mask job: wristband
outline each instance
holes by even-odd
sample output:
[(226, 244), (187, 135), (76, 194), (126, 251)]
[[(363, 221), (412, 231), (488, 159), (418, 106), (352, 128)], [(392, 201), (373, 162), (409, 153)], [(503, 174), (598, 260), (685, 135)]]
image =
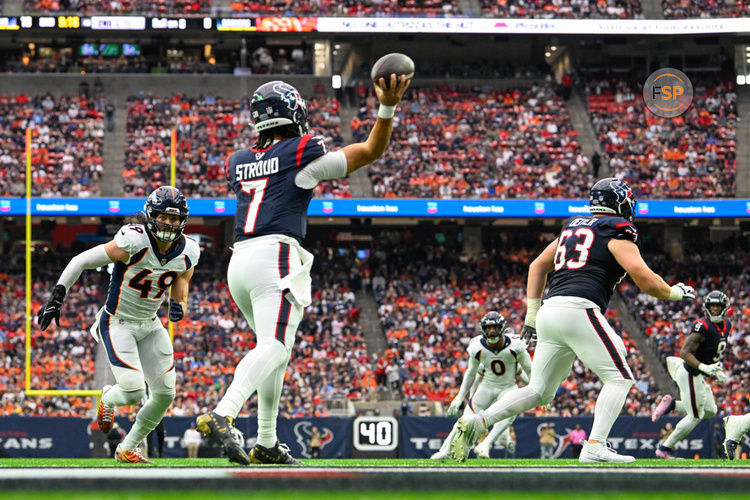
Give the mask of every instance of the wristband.
[(383, 119), (392, 119), (395, 114), (396, 105), (390, 106), (380, 104), (377, 116)]
[(540, 298), (527, 298), (527, 311), (525, 319), (525, 324), (535, 327), (535, 322), (538, 311), (541, 305), (542, 299)]

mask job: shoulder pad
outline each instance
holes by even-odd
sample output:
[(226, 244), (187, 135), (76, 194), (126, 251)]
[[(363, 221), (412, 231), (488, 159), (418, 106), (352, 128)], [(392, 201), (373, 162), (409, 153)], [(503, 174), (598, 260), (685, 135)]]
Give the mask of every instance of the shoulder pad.
[(143, 248), (151, 245), (148, 237), (147, 230), (142, 224), (129, 224), (121, 227), (116, 234), (114, 238), (115, 242), (119, 248), (125, 251), (131, 255), (135, 254)]
[(308, 134), (301, 137), (298, 142), (296, 155), (297, 163), (297, 167), (301, 167), (305, 166), (312, 161), (328, 152), (324, 137), (316, 136)]
[(703, 335), (707, 334), (708, 328), (708, 321), (704, 319), (698, 319), (693, 322), (691, 329), (691, 333), (699, 333)]
[(198, 263), (200, 256), (200, 247), (196, 240), (186, 235), (185, 236), (185, 246), (184, 253), (187, 257), (189, 259), (190, 265), (189, 267), (195, 267)]
[(481, 335), (473, 338), (470, 342), (467, 348), (467, 351), (470, 357), (474, 356), (482, 350), (481, 340), (482, 336)]

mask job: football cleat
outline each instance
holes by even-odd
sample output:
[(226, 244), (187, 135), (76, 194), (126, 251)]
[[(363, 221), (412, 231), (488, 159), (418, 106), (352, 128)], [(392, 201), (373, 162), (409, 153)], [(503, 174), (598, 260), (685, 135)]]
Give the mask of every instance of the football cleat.
[(735, 458), (736, 450), (739, 445), (739, 441), (742, 435), (742, 431), (736, 423), (736, 419), (732, 419), (732, 415), (722, 418), (725, 431), (725, 440), (723, 443), (723, 448), (727, 458), (732, 461)]
[(247, 465), (251, 464), (250, 458), (243, 448), (242, 443), (237, 440), (237, 433), (234, 428), (234, 422), (232, 418), (219, 415), (213, 411), (196, 418), (196, 429), (205, 436), (210, 437), (215, 443), (221, 446), (231, 462)]
[(486, 446), (479, 445), (474, 448), (474, 452), (477, 458), (482, 459), (489, 459), (490, 457), (490, 452), (489, 447), (484, 447)]
[(115, 458), (117, 462), (124, 463), (142, 463), (151, 464), (155, 463), (143, 456), (139, 448), (135, 448), (132, 450), (121, 450), (118, 445), (115, 454)]
[(303, 465), (303, 462), (291, 456), (288, 446), (277, 441), (275, 446), (272, 448), (267, 448), (258, 444), (250, 451), (250, 460), (255, 464), (299, 465)]
[(662, 397), (660, 401), (657, 405), (653, 410), (651, 416), (652, 422), (655, 422), (661, 418), (665, 414), (670, 412), (674, 409), (675, 405), (673, 397), (668, 394)]
[(726, 439), (723, 444), (723, 448), (727, 458), (730, 460), (734, 460), (736, 453), (737, 448), (739, 444), (738, 442), (730, 439)]
[(443, 450), (443, 448), (442, 448), (436, 452), (432, 455), (431, 454), (430, 459), (436, 460), (445, 459), (449, 457), (449, 453), (447, 450)]
[(579, 459), (579, 463), (630, 463), (635, 462), (635, 458), (633, 456), (621, 455), (608, 446), (606, 446), (601, 443), (592, 444), (587, 441), (583, 441), (583, 447)]
[(674, 460), (672, 459), (680, 459), (682, 458), (677, 456), (673, 455), (673, 450), (664, 446), (660, 444), (655, 451), (655, 455), (657, 458)]
[(105, 385), (102, 390), (97, 408), (97, 421), (99, 428), (104, 434), (108, 434), (112, 429), (114, 421), (115, 408), (109, 406), (104, 403), (102, 397), (112, 386), (110, 385)]
[(452, 441), (450, 447), (453, 458), (458, 462), (464, 462), (467, 458), (470, 450), (476, 441), (486, 430), (483, 418), (477, 414), (463, 415), (457, 422), (457, 432)]

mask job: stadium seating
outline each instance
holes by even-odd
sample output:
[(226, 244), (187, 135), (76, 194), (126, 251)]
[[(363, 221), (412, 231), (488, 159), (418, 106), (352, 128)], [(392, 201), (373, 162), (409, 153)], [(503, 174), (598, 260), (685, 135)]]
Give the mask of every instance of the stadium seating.
[(684, 115), (672, 119), (660, 118), (644, 110), (643, 101), (636, 83), (621, 79), (591, 79), (586, 82), (589, 94), (588, 101), (593, 125), (606, 154), (604, 160), (609, 163), (612, 173), (628, 182), (639, 197), (656, 198), (696, 198), (735, 197), (736, 96), (732, 83), (726, 79), (705, 79), (693, 81), (695, 96), (690, 108)]
[(204, 0), (68, 0), (25, 0), (23, 5), (24, 13), (30, 14), (49, 13), (70, 13), (94, 15), (125, 15), (134, 13), (149, 14), (153, 16), (173, 15), (190, 16), (204, 15), (210, 12), (210, 0)]
[(680, 0), (662, 0), (662, 4), (665, 18), (672, 19), (699, 18), (718, 18), (745, 17), (750, 16), (750, 3), (745, 0), (735, 0), (731, 1), (715, 0), (692, 0), (688, 1)]
[[(127, 144), (124, 177), (124, 191), (127, 196), (146, 196), (152, 189), (169, 181), (171, 130), (176, 129), (178, 140), (176, 152), (177, 186), (188, 197), (226, 197), (231, 195), (225, 176), (225, 161), (227, 153), (253, 144), (256, 136), (251, 124), (248, 99), (234, 100), (211, 95), (194, 97), (177, 95), (167, 98), (153, 96), (150, 92), (128, 97)], [(339, 105), (334, 98), (312, 98), (309, 103), (312, 133), (319, 133), (325, 137), (331, 147), (340, 147), (342, 140), (340, 132)], [(344, 179), (321, 183), (315, 190), (319, 196), (349, 197), (348, 181)]]
[[(402, 372), (404, 395), (412, 399), (440, 401), (447, 405), (457, 393), (466, 365), (466, 348), (470, 339), (479, 334), (478, 321), (486, 311), (494, 309), (502, 313), (515, 333), (520, 333), (525, 309), (525, 273), (540, 244), (538, 235), (508, 235), (498, 244), (498, 249), (471, 257), (461, 256), (458, 250), (444, 246), (394, 239), (379, 238), (380, 247), (370, 262), (381, 321), (389, 342), (386, 357), (397, 360)], [(591, 414), (601, 385), (599, 379), (577, 361), (570, 376), (561, 386), (554, 401), (547, 410), (537, 409), (533, 412), (565, 416)], [(658, 389), (635, 346), (620, 327), (615, 311), (609, 311), (609, 321), (624, 338), (628, 351), (628, 362), (636, 378), (636, 383), (627, 400), (625, 412), (632, 415), (648, 415)]]
[[(565, 106), (548, 84), (519, 89), (500, 90), (490, 87), (463, 88), (443, 86), (411, 89), (400, 105), (395, 119), (392, 141), (382, 158), (369, 167), (375, 197), (476, 198), (577, 198), (592, 185), (592, 178), (588, 172), (588, 159), (582, 154), (576, 131), (571, 124)], [(355, 140), (364, 140), (376, 115), (377, 100), (371, 95), (363, 100), (358, 115), (351, 123)]]
[[(103, 300), (99, 273), (85, 273), (77, 286), (66, 296), (64, 312), (61, 317), (59, 327), (54, 326), (41, 333), (32, 323), (31, 373), (30, 388), (43, 390), (70, 389), (95, 389), (94, 384), (96, 343), (89, 332), (90, 325)], [(92, 399), (84, 397), (25, 397), (23, 393), (25, 374), (25, 353), (24, 254), (21, 247), (16, 251), (4, 256), (5, 267), (0, 275), (0, 363), (4, 368), (0, 375), (0, 415), (86, 416), (92, 406)], [(40, 249), (33, 254), (32, 315), (45, 303), (61, 269), (73, 255), (69, 252), (51, 252)]]
[(584, 1), (566, 0), (561, 1), (539, 0), (480, 0), (483, 17), (540, 18), (571, 18), (582, 19), (586, 18), (601, 19), (609, 18), (622, 19), (643, 18), (640, 0), (588, 0)]
[[(749, 262), (746, 254), (737, 252), (737, 248), (747, 248), (747, 240), (732, 238), (720, 244), (703, 240), (694, 242), (685, 248), (685, 256), (680, 259), (671, 258), (661, 252), (648, 254), (644, 257), (651, 267), (672, 282), (683, 281), (694, 286), (698, 294), (696, 301), (678, 302), (660, 301), (638, 291), (633, 285), (626, 282), (621, 285), (621, 291), (628, 300), (631, 311), (640, 319), (653, 348), (661, 359), (671, 356), (677, 356), (694, 320), (704, 315), (701, 308), (702, 300), (707, 293), (716, 289), (724, 291), (729, 297), (731, 305), (728, 319), (734, 324), (724, 359), (724, 369), (730, 376), (729, 383), (722, 385), (711, 383), (720, 414), (740, 414), (750, 412), (750, 394), (748, 390), (748, 376), (750, 369), (749, 341), (746, 334), (750, 325), (747, 319), (750, 312), (750, 297), (747, 289)], [(691, 251), (692, 247), (705, 249), (700, 252)]]
[(54, 97), (50, 94), (33, 96), (20, 94), (13, 96), (0, 96), (0, 196), (25, 196), (25, 145), (27, 128), (31, 129), (32, 194), (36, 196), (53, 197), (61, 196), (76, 197), (98, 196), (100, 192), (99, 184), (103, 170), (102, 161), (104, 126), (103, 115), (106, 100), (100, 97), (89, 98), (84, 95)]

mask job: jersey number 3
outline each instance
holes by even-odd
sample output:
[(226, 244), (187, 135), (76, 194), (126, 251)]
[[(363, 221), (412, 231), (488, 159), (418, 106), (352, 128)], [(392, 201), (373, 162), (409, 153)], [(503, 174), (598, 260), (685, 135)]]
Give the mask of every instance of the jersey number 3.
[[(574, 231), (571, 229), (566, 229), (561, 232), (554, 260), (554, 268), (556, 272), (566, 266), (569, 269), (580, 269), (586, 265), (589, 255), (589, 251), (594, 241), (595, 236), (592, 229), (585, 227), (581, 227)], [(577, 239), (584, 239), (575, 245), (574, 250), (579, 254), (568, 259), (566, 256), (567, 247), (566, 240), (574, 235)]]
[(258, 214), (264, 195), (265, 190), (268, 182), (268, 178), (265, 178), (248, 181), (240, 181), (242, 192), (249, 194), (251, 196), (251, 200), (248, 205), (245, 223), (244, 226), (244, 234), (250, 234), (254, 232)]

